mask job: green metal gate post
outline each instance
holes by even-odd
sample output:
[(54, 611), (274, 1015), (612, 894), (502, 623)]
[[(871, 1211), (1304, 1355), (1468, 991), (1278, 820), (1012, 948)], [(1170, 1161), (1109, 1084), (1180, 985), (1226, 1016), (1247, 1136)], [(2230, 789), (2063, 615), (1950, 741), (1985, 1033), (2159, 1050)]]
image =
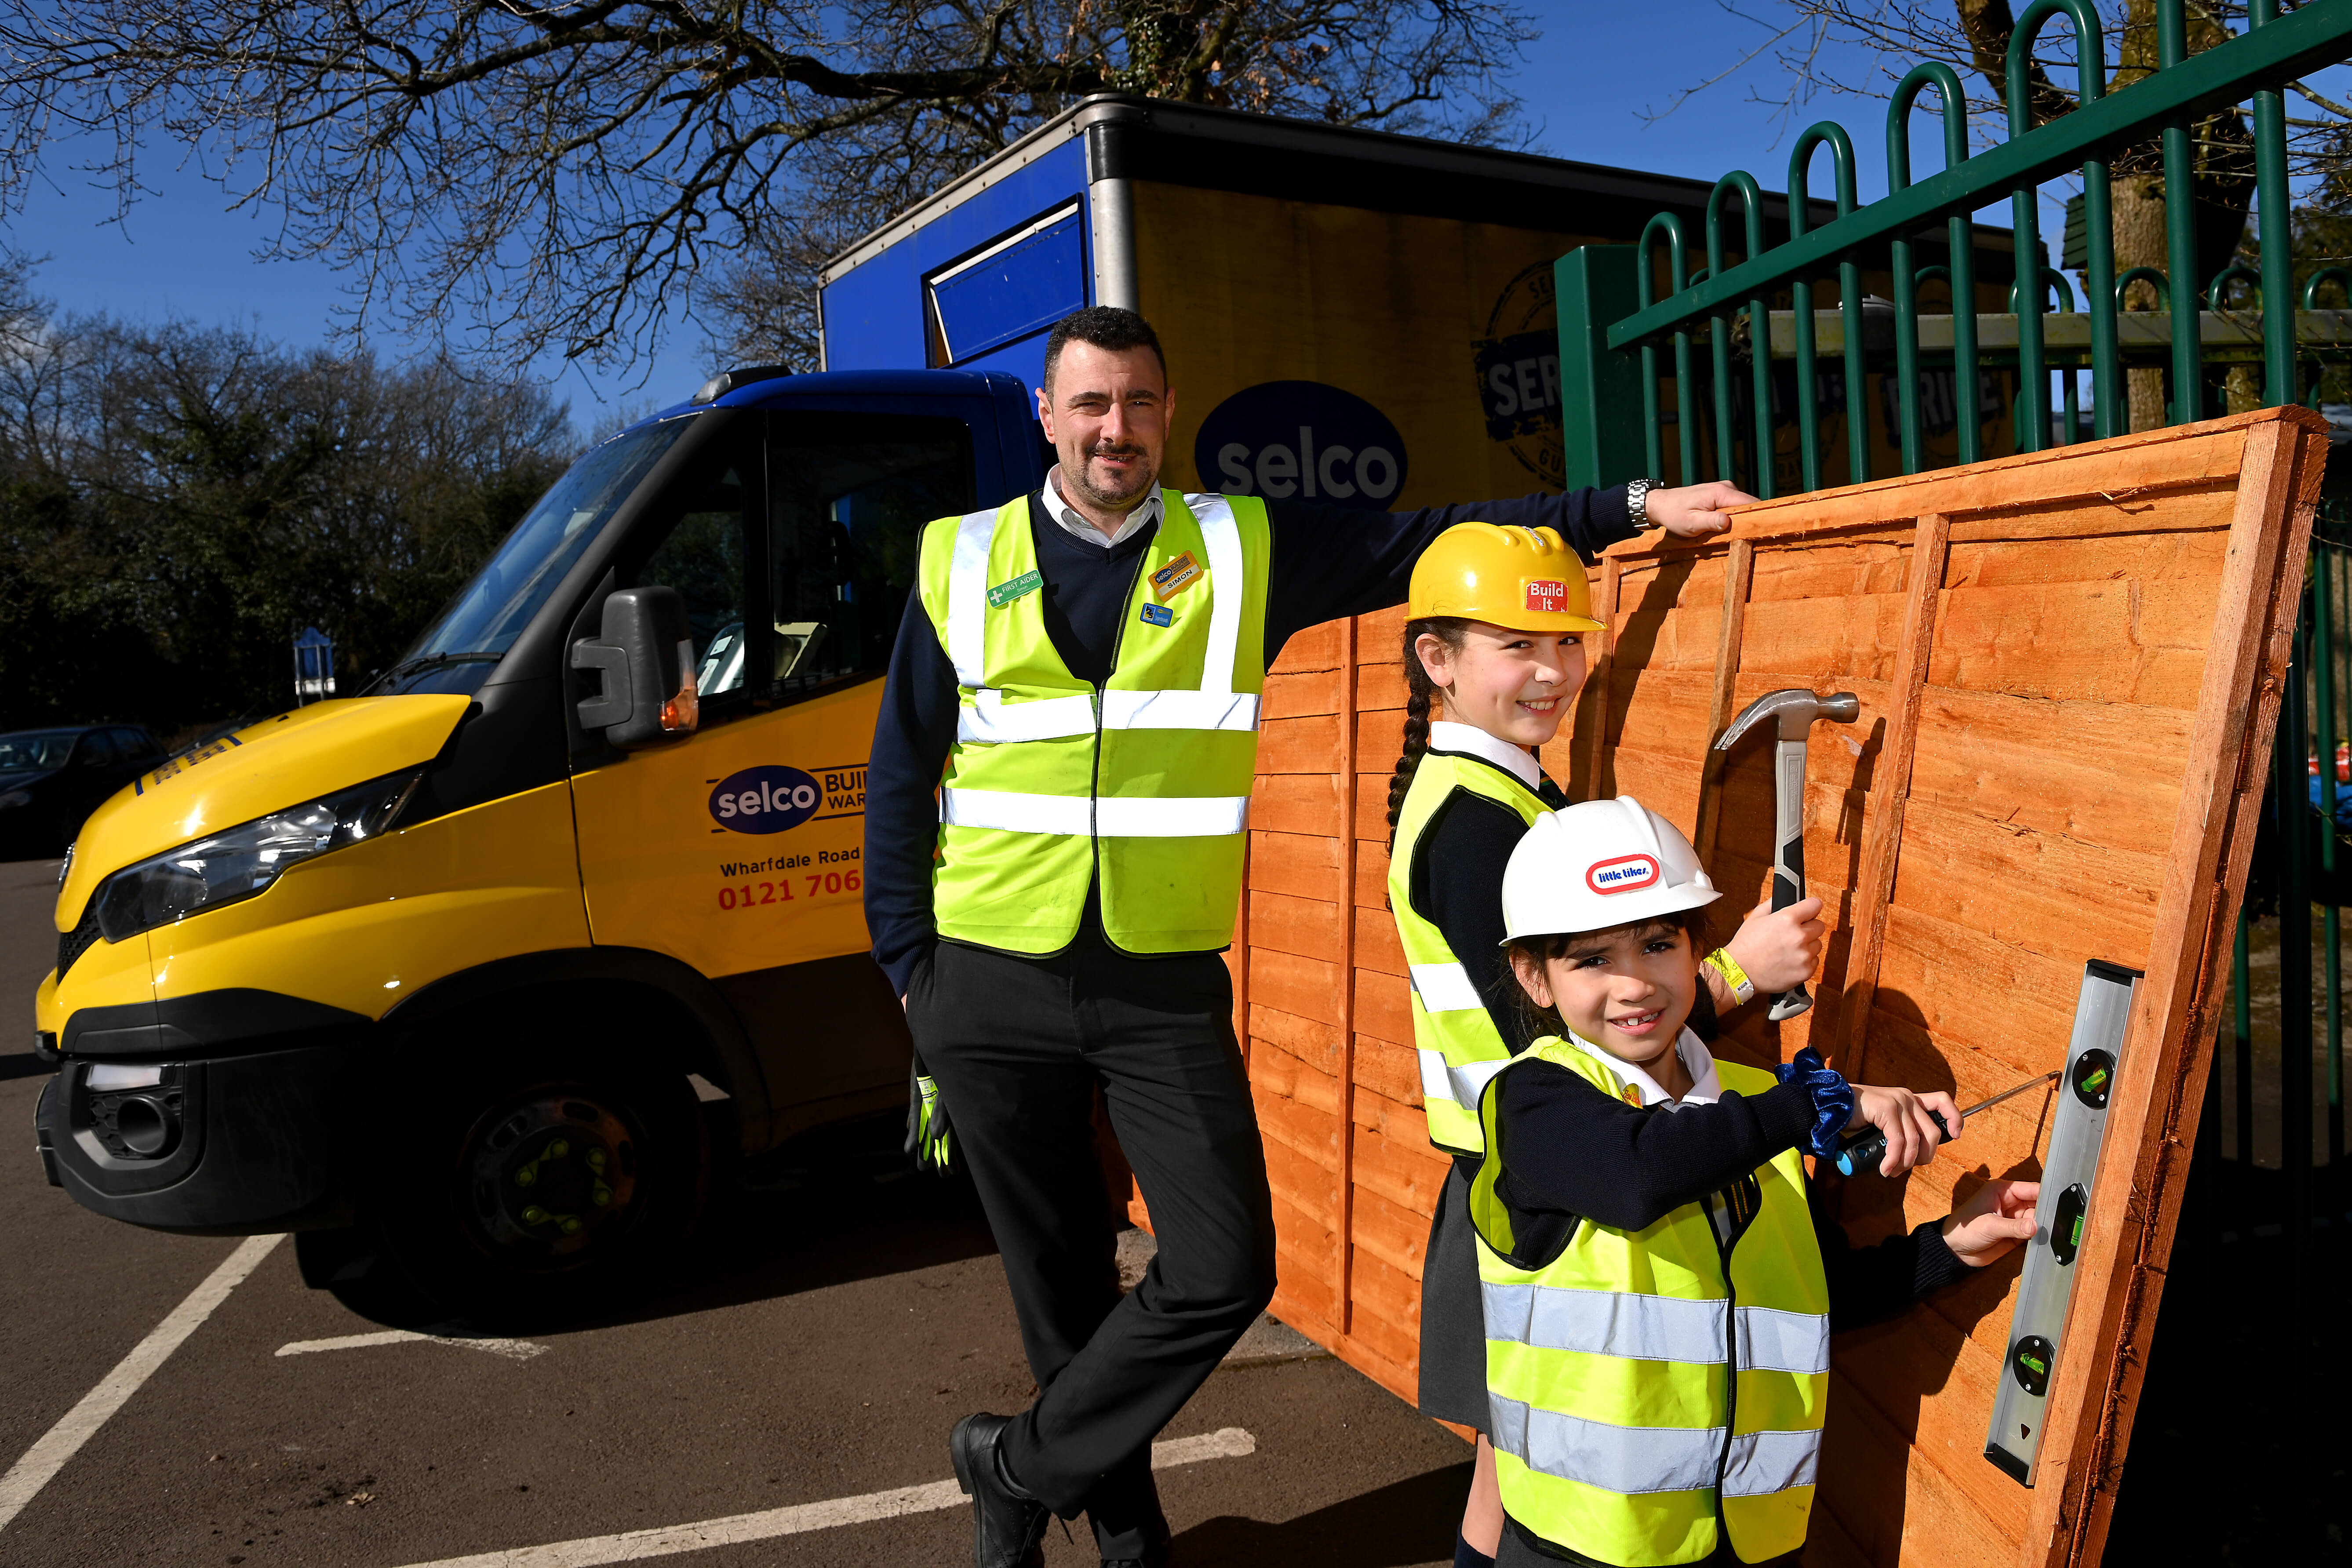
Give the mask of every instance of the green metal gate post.
[[(1663, 475), (1656, 451), (1644, 451), (1645, 433), (1654, 447), (1655, 422), (1643, 419), (1644, 395), (1655, 399), (1655, 380), (1643, 377), (1634, 358), (1608, 351), (1603, 334), (1608, 324), (1639, 309), (1638, 273), (1642, 247), (1586, 246), (1559, 258), (1554, 266), (1560, 349), (1560, 405), (1567, 485), (1572, 488), (1611, 486), (1647, 475)], [(1645, 457), (1651, 467), (1637, 466)]]

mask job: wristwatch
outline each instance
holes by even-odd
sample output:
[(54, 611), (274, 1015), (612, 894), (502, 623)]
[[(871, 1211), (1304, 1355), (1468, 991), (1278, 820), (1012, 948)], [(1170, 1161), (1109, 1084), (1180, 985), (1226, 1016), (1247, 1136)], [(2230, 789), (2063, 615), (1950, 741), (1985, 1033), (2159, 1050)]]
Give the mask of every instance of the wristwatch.
[(1638, 531), (1652, 526), (1647, 512), (1647, 497), (1652, 490), (1662, 487), (1663, 481), (1654, 477), (1630, 480), (1625, 487), (1628, 513), (1633, 524)]

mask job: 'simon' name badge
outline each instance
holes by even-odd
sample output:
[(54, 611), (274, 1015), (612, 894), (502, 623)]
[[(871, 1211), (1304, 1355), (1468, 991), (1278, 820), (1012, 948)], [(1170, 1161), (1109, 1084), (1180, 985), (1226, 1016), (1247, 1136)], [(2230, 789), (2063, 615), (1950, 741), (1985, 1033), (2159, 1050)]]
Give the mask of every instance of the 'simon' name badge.
[(1524, 607), (1528, 612), (1561, 613), (1569, 611), (1569, 584), (1563, 580), (1554, 579), (1523, 579), (1525, 596)]
[(1042, 573), (1034, 569), (1014, 578), (990, 587), (987, 591), (988, 605), (992, 608), (1000, 607), (1042, 586)]
[(1156, 597), (1163, 603), (1201, 578), (1203, 573), (1193, 554), (1188, 551), (1152, 573), (1150, 579)]
[(1591, 865), (1587, 874), (1588, 887), (1597, 894), (1612, 894), (1654, 885), (1661, 879), (1658, 860), (1646, 854), (1637, 854)]

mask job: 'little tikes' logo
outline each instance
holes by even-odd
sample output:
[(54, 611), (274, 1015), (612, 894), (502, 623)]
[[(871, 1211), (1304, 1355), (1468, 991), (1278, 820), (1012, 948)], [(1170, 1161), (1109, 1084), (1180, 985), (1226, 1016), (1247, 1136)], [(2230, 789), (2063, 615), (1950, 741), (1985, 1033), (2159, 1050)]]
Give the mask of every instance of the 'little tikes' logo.
[(1657, 859), (1646, 854), (1637, 854), (1594, 864), (1587, 871), (1587, 886), (1597, 894), (1608, 895), (1655, 885), (1661, 875)]
[(815, 778), (802, 770), (782, 765), (762, 765), (742, 770), (719, 782), (708, 802), (711, 816), (720, 826), (738, 833), (762, 835), (785, 831), (797, 826), (813, 816), (825, 798)]
[(1524, 609), (1528, 612), (1554, 614), (1566, 612), (1568, 608), (1568, 584), (1562, 580), (1524, 580), (1525, 596)]

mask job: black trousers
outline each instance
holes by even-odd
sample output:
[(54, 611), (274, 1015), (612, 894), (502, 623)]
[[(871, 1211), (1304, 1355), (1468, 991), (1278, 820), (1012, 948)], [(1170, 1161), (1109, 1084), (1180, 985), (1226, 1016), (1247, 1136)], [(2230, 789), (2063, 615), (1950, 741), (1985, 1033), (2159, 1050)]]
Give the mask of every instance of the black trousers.
[[(907, 1017), (926, 1068), (942, 1088), (961, 1159), (971, 1172), (1001, 1251), (1039, 1398), (1006, 1429), (1001, 1451), (1014, 1479), (1065, 1518), (1091, 1512), (1100, 1542), (1125, 1535), (1142, 1510), (1157, 1510), (1149, 1471), (1150, 1445), (1270, 1300), (1275, 1286), (1275, 1235), (1263, 1152), (1244, 1066), (1233, 1032), (1231, 977), (1217, 954), (1128, 958), (1087, 934), (1065, 954), (1039, 960), (943, 942), (914, 974)], [(1090, 1119), (1098, 1085), (1122, 1149), (1150, 1208), (1160, 1249), (1139, 1288), (1122, 1299), (1118, 1287), (1113, 1218), (1094, 1148)]]

